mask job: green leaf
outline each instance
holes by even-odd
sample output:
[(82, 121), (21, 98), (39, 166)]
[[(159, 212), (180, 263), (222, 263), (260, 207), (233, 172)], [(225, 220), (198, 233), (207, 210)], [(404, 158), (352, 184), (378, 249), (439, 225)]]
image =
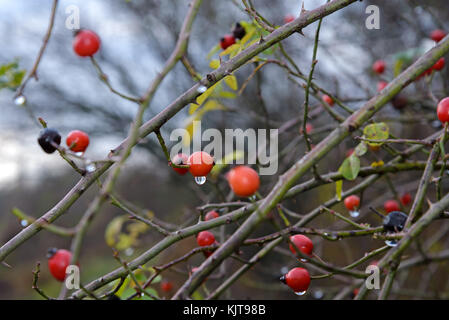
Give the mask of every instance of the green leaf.
[(229, 75), (224, 78), (225, 83), (233, 90), (238, 90), (238, 83), (236, 77), (233, 75)]
[(367, 151), (368, 150), (367, 146), (365, 142), (360, 142), (357, 146), (354, 151), (355, 155), (359, 157), (364, 155)]
[(215, 60), (210, 61), (209, 66), (213, 69), (218, 69), (220, 66), (220, 61), (217, 59), (213, 59)]
[(360, 159), (356, 156), (353, 153), (351, 156), (345, 159), (339, 169), (339, 172), (342, 174), (345, 179), (350, 180), (354, 180), (357, 176), (360, 170)]
[(235, 51), (239, 50), (240, 46), (240, 44), (236, 44), (238, 43), (234, 44), (225, 49), (224, 51), (220, 53), (220, 56), (230, 55), (231, 54)]
[(212, 56), (216, 54), (216, 53), (220, 51), (221, 47), (220, 44), (218, 44), (212, 48), (208, 54), (206, 58), (207, 60), (211, 59)]
[(344, 180), (340, 180), (336, 181), (336, 196), (339, 201), (341, 201), (342, 197), (343, 181)]
[[(365, 127), (363, 131), (365, 139), (379, 140), (383, 140), (388, 139), (389, 135), (389, 128), (386, 124), (382, 122), (383, 123), (377, 123), (371, 124)], [(381, 143), (374, 142), (366, 142), (371, 146), (380, 146), (384, 143), (380, 142)]]

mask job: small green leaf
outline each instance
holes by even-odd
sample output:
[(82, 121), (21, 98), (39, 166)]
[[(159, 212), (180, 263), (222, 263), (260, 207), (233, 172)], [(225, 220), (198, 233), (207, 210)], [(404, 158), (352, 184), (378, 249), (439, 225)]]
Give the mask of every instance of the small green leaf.
[(220, 51), (221, 47), (220, 44), (218, 44), (212, 48), (208, 54), (206, 58), (207, 60), (211, 59), (212, 56), (216, 54), (216, 53)]
[[(371, 124), (365, 127), (363, 131), (365, 139), (379, 140), (383, 140), (388, 139), (389, 135), (389, 128), (386, 124), (382, 122), (383, 123), (377, 123)], [(366, 142), (371, 146), (380, 146), (384, 143), (370, 142)]]
[(339, 169), (339, 172), (342, 174), (345, 179), (350, 180), (354, 180), (357, 176), (360, 170), (360, 159), (356, 156), (353, 153), (351, 156), (345, 159)]
[(236, 77), (233, 75), (229, 75), (224, 78), (225, 83), (233, 90), (237, 90), (238, 88), (238, 83)]
[(209, 66), (213, 69), (218, 69), (220, 66), (220, 61), (217, 59), (213, 59), (215, 60), (211, 60), (209, 64)]
[(341, 201), (342, 197), (343, 181), (344, 180), (340, 180), (336, 181), (336, 195), (338, 200)]
[(367, 151), (368, 150), (367, 146), (365, 142), (360, 142), (357, 146), (354, 151), (355, 155), (359, 157), (364, 155)]

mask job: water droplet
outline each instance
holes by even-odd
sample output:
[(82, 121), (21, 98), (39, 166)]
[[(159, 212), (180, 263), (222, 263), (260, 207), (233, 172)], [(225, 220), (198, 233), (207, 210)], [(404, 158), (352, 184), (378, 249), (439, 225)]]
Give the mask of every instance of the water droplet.
[(20, 221), (21, 226), (24, 227), (28, 226), (28, 221), (24, 219)]
[(91, 162), (88, 162), (86, 165), (86, 166), (85, 170), (90, 173), (94, 172), (96, 170), (96, 166), (95, 163)]
[(257, 199), (256, 195), (253, 195), (248, 198), (250, 201), (255, 201)]
[(442, 125), (440, 121), (439, 120), (435, 120), (431, 122), (431, 126), (434, 128), (440, 128)]
[(301, 296), (305, 294), (306, 292), (307, 291), (302, 291), (300, 292), (295, 292), (296, 295)]
[(281, 268), (280, 271), (281, 274), (285, 274), (288, 273), (289, 270), (288, 267), (285, 266)]
[(83, 154), (83, 152), (76, 152), (75, 155), (81, 157)]
[(26, 102), (27, 101), (25, 96), (21, 95), (17, 97), (14, 100), (14, 104), (20, 106), (24, 105)]
[(321, 290), (316, 290), (313, 294), (314, 298), (317, 299), (322, 299), (324, 296), (324, 292)]
[(395, 240), (386, 240), (385, 243), (387, 246), (393, 247), (397, 246), (397, 243), (399, 243)]
[(300, 259), (301, 262), (306, 263), (309, 261), (306, 259)]
[(359, 216), (360, 214), (360, 212), (356, 210), (348, 212), (350, 213), (351, 217), (355, 218)]
[(134, 253), (134, 249), (132, 248), (127, 248), (125, 251), (125, 255), (130, 256)]
[(200, 93), (204, 93), (207, 89), (207, 87), (203, 85), (202, 85), (198, 87), (197, 92)]
[(203, 185), (206, 181), (206, 177), (204, 176), (199, 176), (195, 177), (195, 182), (199, 185)]

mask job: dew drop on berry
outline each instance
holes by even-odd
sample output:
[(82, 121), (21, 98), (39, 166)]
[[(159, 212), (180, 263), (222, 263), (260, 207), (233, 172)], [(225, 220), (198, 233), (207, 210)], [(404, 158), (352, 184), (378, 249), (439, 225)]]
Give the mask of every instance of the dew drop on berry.
[(203, 185), (206, 181), (206, 177), (204, 176), (199, 176), (195, 177), (195, 182), (199, 185)]
[(250, 201), (255, 201), (257, 199), (256, 195), (253, 195), (248, 198)]
[(204, 93), (207, 89), (207, 87), (202, 85), (198, 87), (197, 92), (200, 93)]
[(89, 173), (91, 173), (95, 171), (96, 170), (96, 166), (95, 163), (91, 162), (88, 162), (86, 165), (86, 166), (85, 170)]
[(20, 221), (21, 226), (24, 227), (28, 226), (28, 221), (24, 219)]
[(303, 263), (307, 263), (309, 261), (306, 259), (300, 258), (302, 259), (298, 259)]
[(76, 156), (81, 157), (83, 154), (83, 152), (76, 152), (75, 154)]
[(295, 292), (296, 295), (301, 296), (305, 294), (306, 292), (307, 291), (302, 291), (300, 292)]
[(440, 128), (442, 126), (440, 121), (439, 120), (435, 120), (431, 122), (431, 126), (434, 128)]
[(356, 210), (348, 212), (350, 213), (351, 217), (356, 218), (360, 215), (360, 212)]
[(20, 106), (24, 105), (26, 102), (26, 97), (23, 95), (21, 95), (17, 97), (14, 100), (14, 104)]
[(386, 239), (385, 244), (390, 247), (394, 247), (397, 246), (397, 241), (395, 240), (387, 240)]

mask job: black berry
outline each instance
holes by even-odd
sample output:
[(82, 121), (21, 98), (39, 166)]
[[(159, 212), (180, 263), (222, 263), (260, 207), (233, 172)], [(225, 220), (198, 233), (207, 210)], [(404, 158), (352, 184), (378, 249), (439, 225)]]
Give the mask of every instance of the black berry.
[(52, 143), (54, 143), (58, 145), (60, 145), (61, 141), (61, 137), (59, 133), (56, 130), (48, 128), (45, 128), (45, 129), (41, 131), (39, 135), (38, 142), (39, 144), (46, 153), (53, 153), (56, 149)]
[(407, 221), (407, 216), (405, 213), (398, 211), (392, 211), (384, 218), (383, 223), (384, 230), (388, 232), (398, 232), (402, 231), (405, 225), (406, 219)]
[(392, 104), (395, 109), (400, 110), (406, 107), (408, 103), (408, 102), (407, 98), (403, 95), (399, 94), (400, 95), (396, 95), (392, 100)]
[(233, 34), (236, 39), (241, 39), (245, 36), (246, 32), (245, 28), (239, 23), (236, 23), (236, 24), (233, 30), (232, 31)]

